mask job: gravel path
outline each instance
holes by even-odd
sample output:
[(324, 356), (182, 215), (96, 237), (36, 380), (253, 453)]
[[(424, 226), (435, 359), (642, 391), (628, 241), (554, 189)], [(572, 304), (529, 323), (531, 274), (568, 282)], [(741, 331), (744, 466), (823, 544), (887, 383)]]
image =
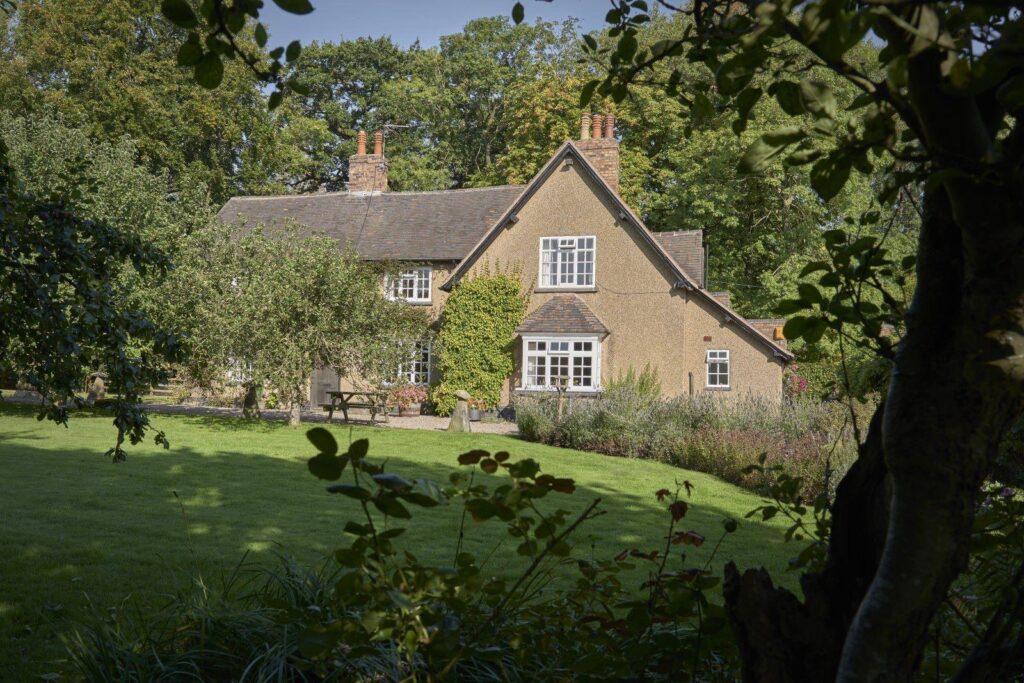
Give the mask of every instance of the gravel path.
[[(146, 403), (145, 407), (151, 414), (159, 414), (231, 417), (242, 417), (240, 408), (201, 406), (179, 404)], [(387, 423), (381, 418), (371, 424), (381, 427), (445, 431), (450, 420), (444, 417), (421, 415), (412, 417), (389, 417)], [(517, 427), (515, 423), (503, 420), (492, 422), (472, 422), (472, 431), (478, 433), (517, 434)], [(312, 423), (327, 423), (327, 414), (320, 410), (303, 410), (302, 421)], [(2, 402), (30, 404), (39, 405), (39, 399), (28, 396), (13, 396), (5, 391)], [(262, 420), (287, 421), (289, 412), (281, 410), (264, 410), (261, 414)], [(347, 424), (370, 425), (369, 417), (353, 415), (351, 420), (346, 423), (339, 413), (335, 413), (333, 424)]]

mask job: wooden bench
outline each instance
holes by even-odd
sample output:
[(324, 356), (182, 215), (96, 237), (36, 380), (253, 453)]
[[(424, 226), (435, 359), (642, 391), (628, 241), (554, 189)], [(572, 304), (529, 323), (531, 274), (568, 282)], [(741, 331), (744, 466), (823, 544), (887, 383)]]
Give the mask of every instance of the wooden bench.
[(377, 414), (380, 413), (384, 415), (387, 422), (387, 394), (380, 392), (348, 391), (330, 391), (326, 394), (331, 398), (329, 403), (320, 404), (323, 410), (328, 411), (328, 422), (332, 422), (334, 412), (340, 409), (343, 414), (345, 421), (349, 421), (348, 410), (353, 408), (360, 409), (366, 409), (370, 411), (371, 422), (375, 421)]

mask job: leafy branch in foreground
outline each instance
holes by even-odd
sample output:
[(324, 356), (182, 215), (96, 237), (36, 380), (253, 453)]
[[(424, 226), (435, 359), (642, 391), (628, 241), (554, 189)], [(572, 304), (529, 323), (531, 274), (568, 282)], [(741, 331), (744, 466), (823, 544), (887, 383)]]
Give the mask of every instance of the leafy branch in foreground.
[[(8, 370), (43, 396), (45, 406), (40, 416), (66, 426), (70, 409), (86, 404), (80, 397), (90, 370), (103, 371), (117, 396), (103, 403), (113, 412), (117, 435), (115, 446), (106, 453), (116, 461), (125, 460), (124, 442), (141, 443), (149, 426), (148, 415), (139, 405), (141, 395), (166, 378), (165, 362), (176, 360), (181, 349), (176, 335), (155, 325), (131, 301), (118, 276), (125, 268), (161, 276), (171, 265), (165, 254), (134, 235), (129, 235), (108, 224), (82, 219), (59, 197), (39, 198), (26, 191), (11, 171), (4, 142), (0, 141), (0, 308), (0, 367)], [(168, 446), (164, 433), (158, 431), (155, 442)]]
[[(331, 432), (317, 427), (306, 434), (319, 452), (307, 462), (316, 477), (337, 483), (349, 472), (351, 481), (331, 484), (327, 490), (355, 500), (360, 510), (360, 521), (348, 521), (343, 530), (354, 540), (333, 555), (341, 568), (328, 606), (307, 622), (297, 644), (319, 675), (341, 675), (365, 669), (365, 662), (387, 650), (399, 658), (395, 678), (472, 679), (514, 670), (524, 678), (574, 675), (584, 680), (646, 677), (669, 678), (687, 666), (697, 671), (717, 648), (724, 647), (725, 613), (706, 593), (721, 581), (710, 574), (714, 552), (702, 566), (689, 566), (675, 547), (702, 546), (706, 537), (692, 529), (679, 529), (690, 505), (679, 494), (692, 488), (688, 482), (656, 494), (670, 516), (662, 550), (628, 548), (612, 559), (575, 558), (571, 535), (603, 514), (598, 497), (576, 513), (543, 505), (549, 495), (576, 493), (574, 480), (541, 473), (540, 465), (532, 459), (512, 460), (508, 452), (469, 451), (459, 456), (459, 463), (473, 468), (473, 473), (453, 472), (446, 487), (423, 479), (409, 481), (367, 460), (368, 440), (356, 440), (342, 454)], [(520, 559), (508, 559), (487, 573), (488, 557), (481, 561), (463, 549), (463, 533), (458, 533), (454, 567), (430, 567), (396, 545), (407, 529), (389, 526), (391, 520), (412, 518), (409, 506), (432, 508), (460, 501), (465, 515), (475, 522), (502, 521)], [(627, 584), (638, 570), (637, 561), (649, 566), (638, 593)], [(509, 480), (494, 487), (480, 481), (500, 473)], [(735, 520), (726, 520), (721, 537), (737, 529)], [(556, 575), (560, 567), (577, 576)]]
[[(259, 21), (263, 0), (205, 0), (196, 7), (188, 0), (162, 0), (161, 13), (173, 24), (190, 32), (178, 52), (178, 65), (192, 68), (196, 82), (207, 89), (215, 89), (220, 85), (224, 74), (224, 60), (238, 59), (246, 65), (258, 80), (276, 87), (268, 102), (268, 108), (273, 109), (280, 105), (286, 92), (290, 91), (307, 96), (309, 89), (293, 76), (285, 77), (285, 63), (295, 62), (301, 54), (301, 43), (297, 41), (265, 51), (269, 36), (265, 25)], [(273, 0), (283, 11), (298, 15), (306, 15), (314, 10), (309, 0)], [(252, 36), (247, 35), (247, 27), (252, 22)]]

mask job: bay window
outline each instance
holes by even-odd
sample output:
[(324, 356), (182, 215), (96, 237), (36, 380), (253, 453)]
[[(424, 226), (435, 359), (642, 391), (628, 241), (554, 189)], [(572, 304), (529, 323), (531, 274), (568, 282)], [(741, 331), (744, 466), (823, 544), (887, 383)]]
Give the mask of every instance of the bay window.
[(600, 343), (596, 337), (575, 337), (555, 336), (545, 337), (523, 336), (523, 389), (554, 389), (563, 387), (570, 391), (595, 391), (599, 389), (600, 379), (599, 367)]
[(579, 237), (549, 237), (541, 239), (540, 250), (540, 286), (547, 288), (570, 288), (593, 287), (595, 283), (596, 236), (581, 236)]

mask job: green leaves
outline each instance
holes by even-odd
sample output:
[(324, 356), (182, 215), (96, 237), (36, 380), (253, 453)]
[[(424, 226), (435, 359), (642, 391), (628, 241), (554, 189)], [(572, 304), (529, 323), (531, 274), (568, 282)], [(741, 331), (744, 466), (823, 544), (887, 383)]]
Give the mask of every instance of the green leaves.
[(274, 0), (274, 3), (283, 10), (289, 13), (299, 15), (303, 15), (311, 13), (314, 9), (309, 0)]
[(320, 427), (310, 429), (306, 433), (306, 437), (321, 453), (334, 456), (337, 452), (337, 443), (333, 435), (327, 429)]
[(779, 155), (790, 145), (803, 139), (807, 135), (798, 127), (793, 126), (780, 129), (764, 134), (749, 147), (740, 161), (739, 168), (740, 172), (749, 173), (761, 170), (767, 162)]
[(198, 18), (187, 0), (163, 0), (161, 4), (161, 13), (172, 23), (181, 28), (190, 29), (195, 27), (198, 23)]
[(197, 83), (203, 87), (210, 90), (217, 88), (223, 80), (224, 70), (223, 64), (220, 57), (213, 52), (206, 52), (195, 65), (194, 70), (194, 77)]
[(514, 23), (518, 25), (522, 23), (524, 19), (525, 11), (523, 6), (521, 2), (516, 2), (513, 6), (511, 14)]
[(834, 153), (816, 162), (811, 170), (810, 178), (812, 187), (826, 202), (836, 196), (842, 189), (849, 177), (852, 164), (850, 158), (844, 155)]

